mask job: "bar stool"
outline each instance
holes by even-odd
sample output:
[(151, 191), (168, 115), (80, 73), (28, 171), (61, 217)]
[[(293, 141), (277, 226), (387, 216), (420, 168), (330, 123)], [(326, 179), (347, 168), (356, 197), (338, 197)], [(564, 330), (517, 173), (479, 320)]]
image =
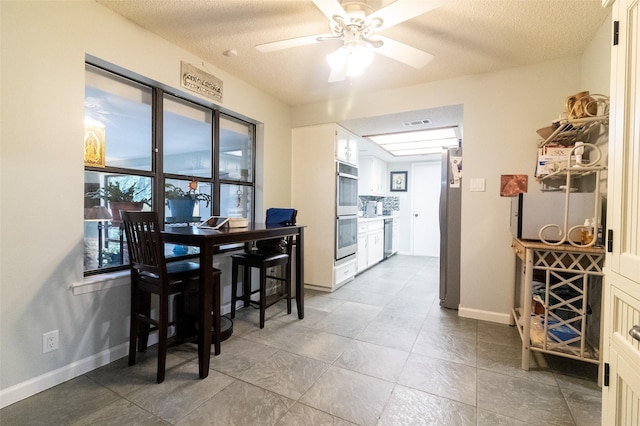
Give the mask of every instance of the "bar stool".
[[(291, 314), (292, 273), (291, 268), (291, 260), (293, 236), (257, 242), (258, 250), (232, 255), (232, 285), (231, 318), (235, 318), (236, 306), (238, 300), (244, 301), (244, 306), (257, 305), (260, 311), (260, 329), (264, 328), (266, 309), (277, 302), (286, 298), (287, 302), (287, 313)], [(296, 209), (287, 209), (271, 208), (267, 210), (266, 225), (294, 225), (297, 213)], [(283, 284), (283, 293), (267, 296), (267, 279), (274, 280)], [(259, 286), (257, 290), (251, 290), (251, 272), (253, 268), (259, 269)], [(243, 287), (241, 296), (237, 294), (238, 286), (238, 267), (243, 269)], [(268, 271), (273, 267), (285, 268), (284, 276), (271, 275)], [(253, 294), (258, 294), (258, 301), (251, 298)]]
[[(184, 318), (178, 318), (169, 322), (169, 296), (176, 294), (184, 294), (198, 289), (200, 269), (197, 263), (166, 262), (157, 212), (123, 212), (121, 214), (127, 241), (130, 261), (131, 283), (131, 303), (129, 353), (128, 362), (130, 366), (136, 364), (136, 350), (143, 353), (147, 347), (149, 332), (158, 330), (158, 352), (157, 383), (161, 383), (165, 377), (166, 353), (168, 345), (183, 343), (178, 336), (168, 339), (168, 328), (181, 322)], [(159, 300), (157, 316), (151, 317), (151, 294), (157, 295)], [(214, 287), (219, 289), (220, 271), (214, 270)], [(219, 314), (219, 307), (213, 306), (214, 313)], [(198, 341), (199, 348), (203, 342)]]

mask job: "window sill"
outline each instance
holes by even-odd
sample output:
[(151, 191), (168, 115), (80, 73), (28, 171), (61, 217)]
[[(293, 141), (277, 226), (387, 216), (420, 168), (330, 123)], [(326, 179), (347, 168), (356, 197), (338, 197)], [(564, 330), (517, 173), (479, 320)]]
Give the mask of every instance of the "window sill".
[(95, 276), (91, 276), (85, 277), (81, 282), (75, 283), (71, 286), (72, 291), (74, 296), (95, 292), (118, 287), (130, 284), (130, 270), (120, 271), (107, 274), (102, 274)]

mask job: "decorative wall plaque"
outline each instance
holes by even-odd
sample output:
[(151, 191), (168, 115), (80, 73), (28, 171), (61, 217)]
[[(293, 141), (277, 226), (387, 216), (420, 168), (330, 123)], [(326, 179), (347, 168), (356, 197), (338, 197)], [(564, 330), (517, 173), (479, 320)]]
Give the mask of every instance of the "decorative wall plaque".
[(528, 175), (517, 175), (501, 175), (500, 188), (500, 196), (507, 197), (512, 197), (516, 196), (521, 193), (526, 193), (528, 188)]
[(181, 61), (181, 87), (182, 87), (190, 91), (204, 96), (215, 101), (222, 102), (223, 92), (223, 81), (214, 76), (201, 70), (190, 64)]

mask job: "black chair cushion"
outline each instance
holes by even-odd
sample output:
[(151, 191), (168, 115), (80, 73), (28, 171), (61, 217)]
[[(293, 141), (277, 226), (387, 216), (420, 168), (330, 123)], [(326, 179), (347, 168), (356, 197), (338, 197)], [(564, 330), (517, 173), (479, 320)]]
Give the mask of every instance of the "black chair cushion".
[(177, 274), (192, 274), (197, 271), (199, 271), (200, 267), (198, 263), (190, 262), (167, 262), (167, 270), (168, 274), (172, 275)]
[(250, 254), (245, 253), (241, 254), (235, 254), (231, 256), (232, 260), (237, 263), (248, 266), (257, 268), (266, 267), (287, 263), (289, 258), (289, 254), (275, 254), (267, 255), (259, 253), (255, 254)]
[[(199, 264), (191, 262), (170, 262), (166, 264), (168, 277), (172, 280), (180, 279), (194, 276), (199, 270)], [(140, 276), (146, 276), (155, 279), (159, 279), (159, 276), (157, 274), (146, 271), (142, 271)]]

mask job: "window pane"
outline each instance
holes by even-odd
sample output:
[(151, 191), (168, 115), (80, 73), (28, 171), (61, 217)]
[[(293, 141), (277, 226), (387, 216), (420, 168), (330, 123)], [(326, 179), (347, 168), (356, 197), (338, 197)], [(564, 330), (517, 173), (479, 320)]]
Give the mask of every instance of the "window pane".
[(148, 177), (125, 175), (118, 175), (86, 171), (85, 176), (84, 241), (84, 272), (105, 268), (110, 268), (128, 264), (128, 259), (121, 224), (120, 211), (130, 211), (151, 210), (152, 179)]
[(88, 158), (97, 161), (101, 155), (100, 151), (104, 147), (104, 160), (91, 165), (126, 168), (147, 171), (151, 170), (152, 116), (151, 108), (152, 93), (150, 88), (109, 73), (86, 64), (85, 103), (85, 141), (85, 164)]
[(164, 129), (163, 137), (164, 161), (164, 173), (179, 174), (188, 176), (212, 178), (212, 136), (213, 128), (212, 111), (165, 94), (163, 107)]
[(254, 126), (221, 114), (220, 123), (220, 179), (225, 180), (234, 180), (246, 182), (253, 182), (253, 163), (252, 158), (253, 154)]
[(199, 222), (211, 215), (212, 205), (212, 187), (211, 183), (185, 180), (171, 179), (167, 179), (165, 186), (165, 222), (168, 224), (185, 224)]
[(247, 186), (227, 184), (222, 184), (220, 190), (220, 197), (221, 201), (220, 212), (221, 216), (240, 217), (247, 218), (251, 222), (253, 218), (253, 186)]

